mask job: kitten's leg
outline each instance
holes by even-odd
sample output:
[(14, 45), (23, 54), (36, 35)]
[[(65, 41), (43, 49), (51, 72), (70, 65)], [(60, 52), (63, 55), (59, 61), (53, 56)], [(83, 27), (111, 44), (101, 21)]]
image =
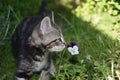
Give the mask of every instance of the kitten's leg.
[(19, 63), (16, 73), (14, 77), (14, 80), (29, 80), (29, 79), (32, 74), (32, 70), (29, 68), (31, 67), (29, 63), (28, 65), (28, 62), (24, 60), (24, 61), (19, 62)]
[(50, 74), (54, 74), (55, 70), (56, 72), (53, 62), (51, 58), (50, 63), (50, 65), (48, 69), (46, 70), (42, 70), (41, 75), (39, 79), (40, 80), (49, 80)]
[(50, 74), (48, 70), (47, 71), (43, 70), (41, 73), (41, 75), (39, 79), (40, 80), (49, 80)]
[(49, 70), (50, 74), (54, 74), (56, 71), (54, 64), (52, 59), (51, 58), (51, 62)]

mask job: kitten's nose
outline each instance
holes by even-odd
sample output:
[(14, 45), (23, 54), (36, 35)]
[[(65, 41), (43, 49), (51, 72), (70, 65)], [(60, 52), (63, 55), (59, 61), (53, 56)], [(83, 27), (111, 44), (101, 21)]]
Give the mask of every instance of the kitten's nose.
[(66, 42), (64, 40), (63, 44), (66, 46), (67, 46)]
[(64, 39), (62, 37), (61, 40), (66, 47), (67, 45)]

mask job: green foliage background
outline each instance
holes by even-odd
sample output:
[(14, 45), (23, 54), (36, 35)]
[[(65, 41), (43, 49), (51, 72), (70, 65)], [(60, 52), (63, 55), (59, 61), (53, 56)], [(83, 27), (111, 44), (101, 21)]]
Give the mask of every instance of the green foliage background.
[[(68, 44), (72, 41), (76, 42), (79, 47), (79, 51), (80, 51), (79, 55), (75, 55), (75, 56), (71, 55), (66, 48), (63, 52), (59, 53), (55, 53), (51, 55), (53, 55), (55, 65), (57, 69), (57, 72), (51, 76), (51, 80), (112, 80), (120, 80), (120, 1), (118, 0), (56, 0), (52, 1), (48, 0), (48, 4), (49, 8), (55, 12), (55, 19), (56, 21), (62, 29), (65, 39)], [(40, 5), (41, 5), (40, 0), (1, 0), (0, 5), (0, 80), (13, 80), (13, 76), (15, 72), (16, 68), (15, 61), (12, 55), (11, 47), (10, 42), (11, 37), (14, 32), (15, 29), (20, 22), (24, 17), (32, 15), (36, 13), (39, 9)], [(35, 80), (38, 79), (38, 74), (34, 75), (31, 80)]]

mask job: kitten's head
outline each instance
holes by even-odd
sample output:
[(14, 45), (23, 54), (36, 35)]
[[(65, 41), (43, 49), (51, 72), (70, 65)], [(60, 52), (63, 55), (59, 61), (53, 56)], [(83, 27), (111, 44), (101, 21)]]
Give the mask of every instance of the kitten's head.
[(61, 30), (56, 24), (53, 19), (51, 20), (49, 16), (47, 16), (43, 18), (41, 22), (36, 28), (33, 32), (32, 35), (31, 39), (33, 40), (32, 43), (34, 46), (40, 45), (44, 45), (47, 50), (52, 51), (62, 51), (65, 47), (65, 43)]

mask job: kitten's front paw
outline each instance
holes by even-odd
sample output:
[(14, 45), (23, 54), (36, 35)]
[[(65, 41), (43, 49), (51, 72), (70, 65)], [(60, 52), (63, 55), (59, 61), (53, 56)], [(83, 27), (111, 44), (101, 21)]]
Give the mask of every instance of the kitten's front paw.
[(49, 70), (50, 74), (53, 75), (55, 74), (56, 70), (55, 66), (53, 65), (52, 64)]
[(50, 69), (50, 74), (53, 75), (54, 75), (56, 71), (55, 67)]

